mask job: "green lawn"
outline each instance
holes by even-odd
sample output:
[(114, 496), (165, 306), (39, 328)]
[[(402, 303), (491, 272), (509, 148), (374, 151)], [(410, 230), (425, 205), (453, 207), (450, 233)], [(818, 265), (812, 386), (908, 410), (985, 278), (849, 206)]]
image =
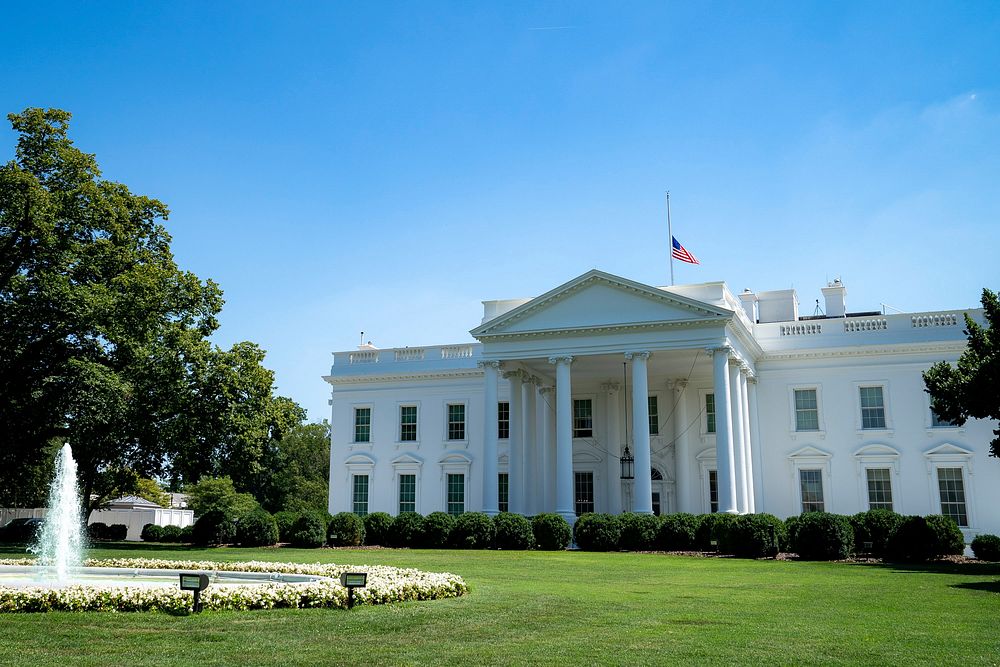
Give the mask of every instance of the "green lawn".
[[(931, 566), (912, 569), (872, 565), (758, 561), (637, 554), (390, 550), (190, 549), (149, 545), (92, 550), (92, 557), (145, 557), (385, 564), (459, 573), (471, 585), (471, 594), (458, 599), (341, 610), (289, 610), (234, 613), (214, 612), (184, 617), (156, 614), (60, 613), (0, 616), (0, 665), (131, 665), (386, 664), (751, 664), (996, 665), (1000, 660), (1000, 567), (995, 565)], [(11, 557), (16, 551), (6, 548), (0, 556)]]

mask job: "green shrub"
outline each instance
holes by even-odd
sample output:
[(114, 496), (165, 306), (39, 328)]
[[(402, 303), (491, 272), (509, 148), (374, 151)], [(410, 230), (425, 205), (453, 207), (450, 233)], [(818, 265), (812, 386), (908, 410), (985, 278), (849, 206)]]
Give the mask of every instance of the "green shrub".
[(720, 552), (731, 554), (744, 558), (752, 558), (775, 557), (778, 553), (785, 529), (785, 523), (777, 517), (770, 514), (761, 513), (741, 515), (727, 525), (725, 530), (720, 535)]
[(801, 514), (796, 524), (791, 548), (804, 560), (838, 560), (846, 558), (852, 553), (854, 533), (850, 520), (846, 516), (823, 512), (809, 512)]
[(279, 536), (278, 526), (273, 516), (262, 508), (258, 508), (242, 517), (236, 526), (236, 541), (243, 547), (271, 546), (278, 542)]
[(162, 526), (161, 535), (161, 541), (168, 543), (193, 542), (193, 533), (194, 529), (193, 525), (184, 528), (174, 525)]
[(896, 531), (889, 537), (887, 559), (895, 561), (922, 562), (945, 555), (960, 554), (964, 551), (964, 539), (957, 525), (949, 518), (938, 515), (925, 516), (905, 516)]
[(326, 541), (327, 532), (326, 527), (327, 522), (324, 515), (318, 512), (307, 511), (300, 514), (290, 530), (289, 537), (289, 542), (293, 547), (304, 548), (317, 548), (323, 546)]
[(941, 515), (929, 515), (924, 518), (932, 534), (933, 556), (938, 557), (952, 555), (960, 555), (964, 553), (965, 546), (964, 537), (958, 525), (952, 518)]
[(484, 549), (489, 547), (493, 542), (495, 535), (495, 527), (491, 518), (483, 512), (467, 512), (458, 516), (450, 532), (449, 539), (451, 545), (462, 549)]
[(794, 516), (790, 516), (785, 519), (785, 533), (786, 537), (784, 543), (778, 546), (782, 552), (788, 552), (792, 551), (792, 545), (797, 528), (799, 516), (795, 514)]
[(611, 551), (620, 549), (621, 531), (621, 524), (617, 516), (608, 514), (586, 513), (579, 517), (574, 526), (574, 536), (576, 544), (580, 549), (590, 551)]
[(656, 545), (656, 541), (660, 526), (660, 518), (651, 514), (625, 513), (618, 517), (621, 529), (619, 548), (631, 551), (648, 551), (654, 549)]
[(424, 517), (419, 545), (424, 548), (443, 548), (448, 546), (450, 542), (450, 535), (455, 523), (455, 518), (444, 512), (433, 512)]
[(140, 536), (143, 541), (152, 542), (161, 542), (163, 535), (163, 529), (161, 526), (151, 523), (144, 525)]
[(232, 517), (221, 510), (211, 510), (200, 516), (194, 525), (193, 536), (194, 543), (201, 546), (228, 544), (234, 542), (236, 531), (236, 523)]
[(854, 534), (854, 545), (856, 553), (866, 553), (876, 557), (884, 557), (887, 552), (889, 537), (899, 526), (903, 520), (903, 516), (890, 510), (876, 509), (854, 515), (850, 518)]
[(700, 517), (686, 513), (675, 513), (662, 516), (655, 544), (658, 549), (669, 551), (688, 551), (696, 548), (697, 533), (701, 522)]
[(364, 520), (358, 515), (351, 512), (340, 512), (332, 517), (327, 527), (326, 540), (330, 546), (339, 547), (352, 547), (359, 546), (364, 543), (366, 534)]
[(419, 513), (413, 512), (402, 512), (394, 518), (391, 529), (390, 540), (390, 545), (394, 547), (411, 547), (418, 546), (422, 537), (423, 531), (423, 523), (424, 519)]
[(365, 544), (372, 545), (388, 546), (390, 542), (390, 536), (392, 529), (393, 517), (387, 513), (383, 512), (374, 512), (364, 516), (363, 518), (365, 533)]
[(278, 512), (273, 515), (277, 525), (279, 533), (279, 542), (289, 542), (292, 528), (296, 521), (299, 517), (301, 513), (297, 512), (284, 510)]
[(512, 550), (522, 550), (531, 549), (535, 541), (532, 524), (527, 518), (519, 514), (504, 512), (493, 517), (495, 532), (494, 543), (497, 549)]
[(567, 548), (572, 540), (573, 532), (571, 526), (561, 515), (553, 513), (542, 513), (532, 518), (532, 529), (536, 547), (541, 550), (562, 550)]
[(1000, 536), (989, 534), (984, 534), (976, 536), (972, 541), (971, 548), (976, 558), (983, 561), (1000, 561)]
[(124, 524), (113, 524), (108, 527), (107, 539), (114, 541), (122, 541), (127, 538), (128, 530), (128, 526)]
[(726, 513), (712, 513), (701, 515), (696, 537), (696, 547), (703, 551), (719, 551), (725, 532), (738, 515)]
[(106, 540), (108, 539), (108, 524), (101, 522), (96, 522), (88, 525), (87, 528), (87, 533), (88, 537), (91, 541)]

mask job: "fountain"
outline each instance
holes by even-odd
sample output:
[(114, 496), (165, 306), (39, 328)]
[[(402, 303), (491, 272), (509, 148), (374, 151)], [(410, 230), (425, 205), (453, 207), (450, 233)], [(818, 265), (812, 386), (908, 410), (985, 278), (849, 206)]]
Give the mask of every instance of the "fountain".
[(77, 485), (77, 465), (73, 457), (70, 445), (65, 443), (56, 457), (56, 472), (49, 488), (49, 510), (36, 543), (30, 550), (39, 555), (38, 561), (48, 574), (48, 579), (64, 585), (70, 580), (70, 574), (78, 572), (83, 562), (83, 523), (79, 493)]

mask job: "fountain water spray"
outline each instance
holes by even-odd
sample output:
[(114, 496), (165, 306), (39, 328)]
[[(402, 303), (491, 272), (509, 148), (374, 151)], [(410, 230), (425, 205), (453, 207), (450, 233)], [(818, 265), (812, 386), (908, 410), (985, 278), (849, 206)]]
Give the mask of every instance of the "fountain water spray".
[(49, 489), (48, 512), (37, 542), (31, 550), (39, 554), (39, 564), (50, 568), (57, 581), (62, 583), (67, 581), (71, 570), (82, 566), (83, 558), (83, 524), (80, 499), (77, 483), (77, 465), (73, 457), (69, 443), (63, 445), (56, 458), (56, 472)]

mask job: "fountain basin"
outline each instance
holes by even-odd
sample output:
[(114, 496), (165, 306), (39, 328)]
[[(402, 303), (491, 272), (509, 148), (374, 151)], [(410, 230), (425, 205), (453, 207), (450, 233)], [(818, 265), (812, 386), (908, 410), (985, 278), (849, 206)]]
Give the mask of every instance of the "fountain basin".
[(68, 581), (57, 581), (47, 567), (10, 565), (0, 565), (0, 587), (15, 588), (64, 588), (70, 586), (111, 587), (133, 587), (178, 586), (180, 573), (208, 574), (210, 586), (243, 586), (282, 583), (300, 584), (332, 579), (326, 576), (275, 572), (249, 572), (194, 569), (128, 568), (104, 567), (81, 567), (72, 571)]

